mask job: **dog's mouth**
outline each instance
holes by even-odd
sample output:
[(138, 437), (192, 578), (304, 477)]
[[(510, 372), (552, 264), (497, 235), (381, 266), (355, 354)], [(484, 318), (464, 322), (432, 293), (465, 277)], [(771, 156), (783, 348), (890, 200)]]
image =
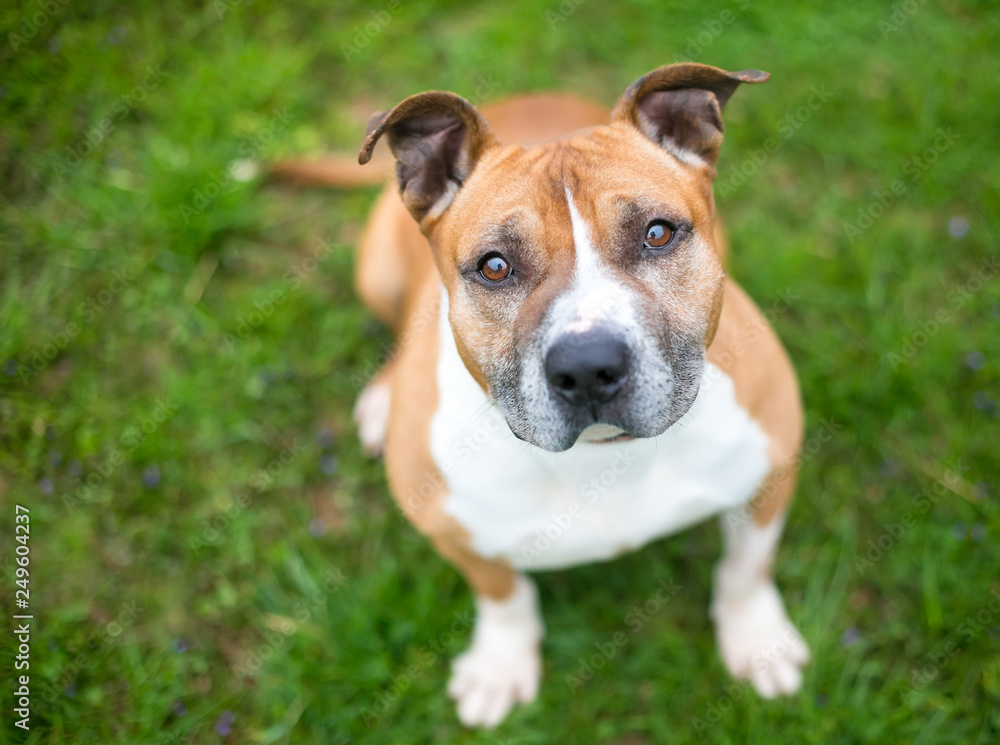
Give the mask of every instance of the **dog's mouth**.
[(617, 442), (628, 441), (636, 439), (632, 435), (618, 427), (612, 425), (600, 424), (595, 424), (585, 429), (578, 438), (578, 442), (594, 444), (603, 444)]
[[(608, 394), (598, 388), (585, 400), (574, 400), (550, 381), (539, 386), (540, 374), (523, 375), (515, 386), (501, 376), (490, 392), (494, 402), (503, 413), (511, 432), (517, 438), (548, 452), (563, 452), (578, 444), (610, 444), (660, 437), (682, 417), (693, 403), (700, 386), (702, 360), (697, 347), (694, 352), (658, 364), (662, 358), (639, 360), (619, 388)], [(604, 393), (605, 399), (591, 400)]]

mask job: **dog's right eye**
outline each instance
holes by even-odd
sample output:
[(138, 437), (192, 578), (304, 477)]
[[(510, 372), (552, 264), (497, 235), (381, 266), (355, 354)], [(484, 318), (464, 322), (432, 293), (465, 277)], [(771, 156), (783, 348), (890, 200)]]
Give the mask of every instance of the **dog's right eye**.
[(512, 273), (512, 268), (510, 264), (501, 254), (493, 252), (486, 255), (481, 259), (478, 268), (480, 275), (489, 282), (499, 282), (508, 278)]
[(667, 246), (673, 238), (674, 232), (669, 224), (662, 220), (658, 220), (651, 223), (647, 228), (644, 244), (646, 248), (655, 249), (661, 249)]

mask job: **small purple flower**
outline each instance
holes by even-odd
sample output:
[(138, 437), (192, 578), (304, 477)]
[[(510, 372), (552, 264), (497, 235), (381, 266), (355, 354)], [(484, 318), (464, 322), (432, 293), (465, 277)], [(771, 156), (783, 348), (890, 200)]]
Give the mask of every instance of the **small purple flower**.
[(51, 478), (46, 477), (40, 480), (38, 485), (39, 489), (42, 493), (46, 495), (50, 495), (54, 493), (54, 484)]
[(949, 220), (948, 227), (949, 232), (953, 237), (961, 239), (969, 232), (969, 222), (964, 216), (954, 216)]
[(215, 727), (216, 733), (222, 736), (228, 736), (232, 731), (232, 726), (235, 721), (235, 715), (229, 711), (223, 711), (220, 715)]
[(18, 371), (19, 365), (16, 359), (10, 359), (5, 362), (3, 369), (6, 375), (12, 377), (16, 375)]
[(993, 413), (995, 409), (995, 403), (986, 391), (979, 391), (974, 394), (973, 401), (975, 407), (979, 410), (989, 414)]
[(335, 455), (330, 454), (326, 454), (319, 460), (319, 467), (322, 473), (328, 476), (331, 476), (335, 474), (338, 468), (338, 461)]
[(69, 698), (75, 698), (77, 695), (77, 687), (74, 682), (70, 682), (65, 686), (64, 690), (64, 694)]
[(188, 713), (188, 708), (183, 700), (178, 699), (174, 703), (172, 708), (173, 712), (176, 716), (183, 716)]
[(179, 654), (185, 653), (189, 648), (187, 641), (180, 637), (178, 637), (173, 640), (172, 647), (173, 651)]
[(160, 484), (161, 476), (159, 469), (154, 464), (145, 468), (142, 475), (143, 484), (146, 489), (151, 489), (155, 488)]
[(83, 471), (83, 466), (82, 462), (78, 459), (73, 459), (68, 462), (67, 466), (67, 470), (70, 475), (75, 476), (80, 476)]
[(888, 458), (883, 461), (880, 470), (883, 477), (893, 477), (898, 475), (902, 472), (902, 468), (898, 461), (892, 458)]
[(972, 370), (977, 371), (983, 368), (986, 364), (986, 357), (979, 351), (975, 350), (970, 352), (966, 356), (966, 365)]
[(841, 644), (844, 646), (851, 646), (856, 643), (861, 639), (861, 632), (856, 626), (852, 626), (847, 629), (844, 632), (841, 639)]
[(327, 530), (326, 523), (320, 518), (314, 518), (309, 524), (308, 528), (309, 532), (312, 537), (320, 537), (326, 534)]
[(333, 447), (336, 442), (336, 437), (333, 431), (326, 426), (316, 429), (316, 437), (317, 443), (321, 449), (328, 449)]

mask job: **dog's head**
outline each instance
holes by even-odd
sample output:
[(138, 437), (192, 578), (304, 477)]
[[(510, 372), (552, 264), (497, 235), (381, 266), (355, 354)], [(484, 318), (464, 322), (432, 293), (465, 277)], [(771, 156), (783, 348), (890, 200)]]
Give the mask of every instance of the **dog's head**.
[(569, 449), (589, 427), (586, 437), (625, 434), (635, 437), (658, 436), (687, 412), (698, 392), (707, 346), (711, 343), (720, 314), (724, 275), (715, 247), (712, 185), (723, 129), (720, 110), (740, 83), (765, 82), (768, 74), (757, 71), (729, 72), (699, 64), (677, 64), (655, 70), (630, 85), (613, 110), (610, 123), (574, 137), (535, 147), (502, 146), (477, 108), (455, 94), (431, 91), (407, 98), (390, 111), (373, 117), (359, 160), (366, 163), (377, 140), (385, 133), (395, 157), (402, 200), (430, 241), (448, 295), (449, 319), (460, 355), (471, 374), (498, 404), (515, 436), (550, 451)]

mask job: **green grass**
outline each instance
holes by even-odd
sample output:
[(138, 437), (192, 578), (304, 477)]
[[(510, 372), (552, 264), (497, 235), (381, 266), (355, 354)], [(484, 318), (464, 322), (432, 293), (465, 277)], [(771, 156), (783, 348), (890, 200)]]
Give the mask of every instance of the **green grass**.
[[(403, 1), (389, 23), (346, 59), (372, 8), (361, 3), (47, 3), (36, 0), (0, 10), (0, 496), (4, 627), (14, 611), (14, 504), (31, 509), (32, 727), (27, 736), (11, 724), (15, 639), (0, 633), (1, 742), (62, 743), (696, 743), (993, 743), (1000, 738), (1000, 603), (988, 604), (1000, 586), (997, 441), (1000, 279), (972, 279), (997, 254), (1000, 231), (1000, 20), (990, 2), (902, 4), (584, 3), (563, 17), (558, 4)], [(800, 373), (814, 453), (806, 459), (777, 567), (783, 595), (815, 653), (800, 696), (771, 703), (733, 686), (717, 656), (707, 615), (711, 567), (720, 545), (712, 523), (611, 563), (538, 576), (548, 630), (542, 695), (491, 733), (463, 731), (444, 692), (449, 658), (467, 644), (471, 597), (462, 580), (393, 509), (380, 464), (362, 459), (349, 416), (358, 381), (392, 341), (353, 296), (351, 247), (376, 192), (302, 192), (254, 183), (210, 187), (233, 159), (357, 149), (368, 114), (422, 89), (445, 88), (472, 97), (559, 88), (611, 103), (634, 78), (685, 53), (721, 67), (768, 69), (771, 82), (738, 91), (728, 109), (718, 199), (734, 243), (731, 270), (765, 309), (793, 299), (773, 320)], [(566, 678), (620, 631), (627, 640), (587, 684), (573, 691)], [(638, 625), (630, 615), (672, 577), (678, 595)], [(882, 213), (858, 235), (859, 210)], [(231, 735), (216, 734), (223, 711), (232, 714)], [(808, 108), (815, 87), (826, 100)]]

